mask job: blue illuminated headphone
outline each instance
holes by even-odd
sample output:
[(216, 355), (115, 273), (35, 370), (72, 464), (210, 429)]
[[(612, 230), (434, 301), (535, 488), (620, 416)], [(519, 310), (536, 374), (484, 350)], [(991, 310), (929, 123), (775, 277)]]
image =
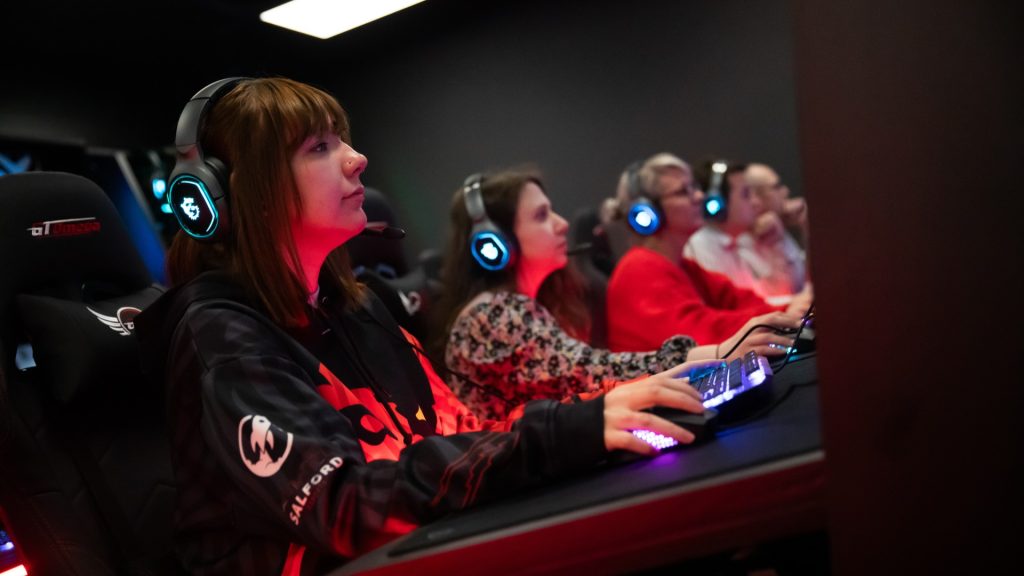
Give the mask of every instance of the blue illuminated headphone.
[(471, 254), (474, 260), (483, 268), (490, 271), (499, 271), (507, 268), (514, 259), (516, 251), (514, 242), (494, 223), (487, 216), (483, 201), (481, 188), (483, 179), (482, 175), (478, 173), (469, 176), (465, 181), (463, 187), (463, 197), (467, 211), (472, 224), (469, 241)]
[(725, 176), (728, 169), (728, 164), (723, 160), (719, 160), (712, 163), (710, 167), (709, 180), (709, 184), (703, 208), (705, 217), (709, 219), (720, 220), (725, 220), (728, 214), (727, 210), (728, 206), (727, 195), (723, 188), (726, 183)]
[(627, 169), (627, 190), (631, 202), (626, 215), (627, 222), (634, 231), (643, 236), (651, 236), (661, 228), (664, 217), (658, 201), (649, 197), (644, 191), (640, 182), (639, 173), (643, 163), (639, 161), (630, 165)]
[(230, 226), (230, 213), (228, 201), (228, 188), (229, 174), (224, 162), (214, 157), (204, 155), (200, 145), (200, 133), (206, 115), (218, 98), (225, 94), (246, 78), (232, 77), (213, 82), (196, 93), (186, 105), (179, 118), (175, 140), (177, 158), (175, 166), (170, 176), (166, 200), (183, 231), (198, 240), (212, 242), (223, 240)]

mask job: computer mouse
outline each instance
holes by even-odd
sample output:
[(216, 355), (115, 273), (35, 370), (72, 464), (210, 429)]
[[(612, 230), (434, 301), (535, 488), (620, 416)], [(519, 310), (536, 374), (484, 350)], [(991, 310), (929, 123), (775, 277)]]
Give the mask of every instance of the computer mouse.
[(714, 437), (714, 432), (718, 417), (718, 411), (711, 409), (706, 409), (701, 413), (695, 413), (668, 407), (659, 406), (649, 409), (648, 411), (673, 423), (693, 433), (695, 437), (691, 445), (702, 443)]
[[(707, 409), (702, 413), (693, 413), (671, 408), (660, 407), (647, 410), (677, 424), (694, 434), (694, 442), (687, 444), (680, 444), (673, 439), (649, 430), (634, 430), (633, 434), (637, 437), (660, 450), (692, 446), (705, 442), (713, 437), (718, 414), (715, 409)], [(618, 450), (609, 454), (607, 462), (613, 465), (618, 465), (639, 460), (647, 459), (639, 454), (623, 450)]]

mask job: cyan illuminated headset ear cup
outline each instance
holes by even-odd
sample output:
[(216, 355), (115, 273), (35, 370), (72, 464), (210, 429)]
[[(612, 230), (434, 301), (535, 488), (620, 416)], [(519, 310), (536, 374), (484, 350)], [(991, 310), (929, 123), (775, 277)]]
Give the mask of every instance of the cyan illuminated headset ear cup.
[(483, 268), (490, 271), (499, 271), (505, 269), (515, 260), (516, 249), (513, 243), (499, 230), (494, 226), (483, 223), (473, 227), (470, 237), (470, 249), (473, 259)]
[(723, 191), (723, 188), (726, 184), (725, 174), (728, 168), (727, 164), (723, 161), (713, 163), (707, 194), (703, 204), (703, 211), (705, 218), (713, 220), (725, 220), (727, 216), (728, 203), (726, 195)]
[(171, 211), (184, 231), (195, 239), (206, 241), (215, 241), (223, 239), (230, 224), (230, 211), (227, 205), (224, 164), (215, 158), (179, 162), (172, 173), (166, 198)]
[(642, 236), (649, 236), (655, 233), (661, 228), (663, 220), (662, 214), (659, 208), (652, 202), (648, 198), (641, 196), (634, 201), (627, 214), (627, 221), (632, 229)]
[(718, 190), (713, 193), (709, 193), (705, 199), (703, 204), (704, 212), (704, 216), (709, 219), (718, 220), (723, 220), (727, 218), (727, 214), (728, 204), (725, 196)]
[(472, 258), (483, 268), (490, 271), (500, 271), (511, 265), (515, 260), (517, 248), (513, 239), (502, 232), (498, 226), (491, 221), (487, 215), (482, 195), (483, 175), (478, 173), (468, 176), (464, 183), (462, 192), (466, 209), (472, 225), (469, 237), (469, 247)]

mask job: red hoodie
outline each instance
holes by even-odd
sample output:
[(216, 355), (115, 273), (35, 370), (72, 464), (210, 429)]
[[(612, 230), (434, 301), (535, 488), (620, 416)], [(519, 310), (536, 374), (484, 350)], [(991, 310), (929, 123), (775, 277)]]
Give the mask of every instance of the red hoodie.
[(688, 335), (700, 345), (717, 344), (734, 335), (752, 317), (782, 309), (770, 305), (752, 291), (737, 287), (724, 275), (706, 270), (694, 261), (684, 258), (678, 266), (659, 253), (646, 248), (634, 247), (623, 256), (614, 269), (607, 290), (607, 313), (610, 350), (618, 352), (656, 349), (667, 337), (679, 334)]

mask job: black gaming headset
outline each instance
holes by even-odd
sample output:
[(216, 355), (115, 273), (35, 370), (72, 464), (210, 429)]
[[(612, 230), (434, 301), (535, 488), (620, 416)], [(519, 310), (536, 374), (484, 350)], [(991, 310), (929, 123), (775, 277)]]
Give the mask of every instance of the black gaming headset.
[(643, 162), (638, 161), (633, 163), (626, 169), (627, 187), (628, 195), (631, 200), (626, 216), (627, 222), (634, 231), (643, 236), (651, 236), (661, 228), (664, 217), (658, 200), (649, 196), (643, 189), (639, 175)]
[(710, 164), (709, 181), (708, 188), (704, 202), (704, 214), (706, 218), (718, 221), (725, 220), (728, 214), (728, 190), (723, 189), (729, 185), (724, 177), (729, 168), (727, 162), (723, 160), (716, 160)]
[(230, 213), (228, 201), (228, 187), (229, 175), (225, 164), (217, 158), (204, 155), (200, 145), (200, 134), (206, 115), (218, 98), (225, 94), (247, 77), (232, 77), (213, 82), (196, 93), (186, 105), (179, 118), (175, 140), (177, 160), (169, 179), (169, 185), (166, 197), (169, 207), (184, 231), (196, 240), (212, 242), (224, 240), (230, 225)]
[(484, 269), (490, 271), (499, 271), (508, 267), (515, 257), (516, 251), (514, 240), (510, 238), (487, 216), (481, 191), (483, 176), (478, 173), (468, 176), (463, 185), (463, 197), (468, 215), (472, 224), (469, 241), (471, 254), (474, 260)]

